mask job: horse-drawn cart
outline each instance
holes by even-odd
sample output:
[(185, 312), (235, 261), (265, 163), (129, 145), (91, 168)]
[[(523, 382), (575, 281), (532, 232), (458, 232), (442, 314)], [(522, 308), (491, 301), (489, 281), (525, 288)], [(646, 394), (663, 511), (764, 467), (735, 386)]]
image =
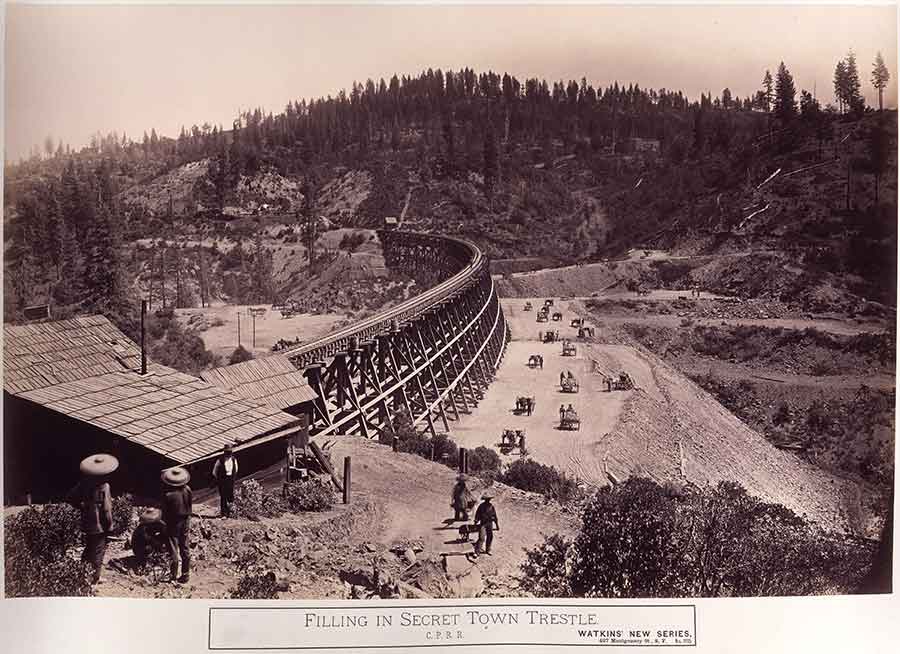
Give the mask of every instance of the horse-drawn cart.
[(535, 405), (535, 400), (534, 396), (529, 397), (527, 396), (519, 396), (516, 400), (516, 406), (514, 410), (514, 415), (525, 415), (529, 416), (533, 413)]
[(531, 302), (529, 301), (524, 304), (524, 309), (522, 309), (526, 312), (529, 312), (533, 310), (533, 306)]
[(552, 320), (555, 321), (561, 321), (562, 319), (562, 315), (564, 315), (560, 312), (554, 312), (552, 315)]
[(636, 388), (633, 379), (625, 371), (616, 376), (610, 376), (606, 377), (606, 383), (607, 391), (622, 390), (630, 390)]
[(560, 374), (560, 383), (561, 391), (565, 393), (579, 393), (579, 384), (577, 380), (571, 372), (570, 370)]
[(533, 369), (536, 368), (543, 368), (543, 357), (537, 354), (533, 354), (529, 356), (527, 366)]
[(505, 455), (511, 454), (518, 447), (521, 454), (525, 454), (525, 430), (520, 430), (504, 429), (501, 435), (500, 452)]
[(566, 430), (575, 431), (580, 430), (580, 419), (577, 413), (574, 409), (567, 409), (562, 415), (559, 428), (562, 430)]
[(562, 356), (576, 356), (577, 352), (577, 348), (575, 344), (568, 340), (564, 340), (562, 346)]

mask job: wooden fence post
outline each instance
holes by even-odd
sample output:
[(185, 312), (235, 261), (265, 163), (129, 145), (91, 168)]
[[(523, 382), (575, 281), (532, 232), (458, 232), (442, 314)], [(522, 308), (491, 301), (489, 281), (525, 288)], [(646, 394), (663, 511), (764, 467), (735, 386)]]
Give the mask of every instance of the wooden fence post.
[(343, 504), (350, 504), (351, 471), (351, 456), (345, 456), (344, 461), (343, 495)]

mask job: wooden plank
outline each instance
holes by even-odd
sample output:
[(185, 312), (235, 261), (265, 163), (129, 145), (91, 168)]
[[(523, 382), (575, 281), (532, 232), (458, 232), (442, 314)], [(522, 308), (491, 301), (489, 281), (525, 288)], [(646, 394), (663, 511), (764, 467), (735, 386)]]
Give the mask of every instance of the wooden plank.
[(314, 456), (319, 463), (329, 474), (337, 489), (343, 493), (343, 487), (340, 482), (333, 469), (321, 450), (318, 444), (314, 442), (310, 442), (309, 445)]

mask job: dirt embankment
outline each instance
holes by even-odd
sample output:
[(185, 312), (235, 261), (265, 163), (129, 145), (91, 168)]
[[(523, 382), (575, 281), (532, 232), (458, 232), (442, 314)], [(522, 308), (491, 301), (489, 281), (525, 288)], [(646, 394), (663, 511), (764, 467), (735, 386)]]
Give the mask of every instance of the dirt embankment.
[(658, 480), (681, 479), (700, 485), (729, 481), (741, 483), (750, 493), (783, 505), (829, 529), (862, 531), (864, 525), (858, 509), (857, 487), (802, 460), (793, 453), (780, 450), (729, 412), (710, 395), (651, 353), (635, 353), (637, 367), (635, 376), (638, 389), (627, 403), (620, 423), (597, 444), (598, 456), (606, 461), (611, 472), (626, 479), (630, 474), (645, 474)]
[(501, 297), (515, 297), (519, 298), (565, 296), (586, 296), (623, 285), (625, 278), (615, 272), (606, 264), (588, 264), (581, 266), (574, 266), (505, 275), (495, 281)]

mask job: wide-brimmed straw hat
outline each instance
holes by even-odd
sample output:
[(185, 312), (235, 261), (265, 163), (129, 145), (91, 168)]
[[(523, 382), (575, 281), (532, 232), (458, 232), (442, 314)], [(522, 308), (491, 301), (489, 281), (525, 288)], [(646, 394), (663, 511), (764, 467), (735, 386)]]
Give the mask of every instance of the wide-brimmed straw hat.
[(108, 475), (115, 471), (119, 465), (117, 458), (109, 454), (102, 453), (89, 456), (81, 461), (80, 466), (81, 473), (88, 476), (98, 477)]
[(180, 487), (186, 485), (190, 480), (190, 474), (187, 469), (180, 467), (174, 467), (166, 470), (162, 472), (161, 477), (162, 482), (167, 485), (173, 487)]
[(482, 500), (491, 500), (494, 496), (494, 494), (492, 493), (484, 493), (482, 496)]
[(161, 521), (162, 513), (160, 509), (152, 507), (148, 507), (141, 512), (139, 518), (140, 524), (150, 524)]

